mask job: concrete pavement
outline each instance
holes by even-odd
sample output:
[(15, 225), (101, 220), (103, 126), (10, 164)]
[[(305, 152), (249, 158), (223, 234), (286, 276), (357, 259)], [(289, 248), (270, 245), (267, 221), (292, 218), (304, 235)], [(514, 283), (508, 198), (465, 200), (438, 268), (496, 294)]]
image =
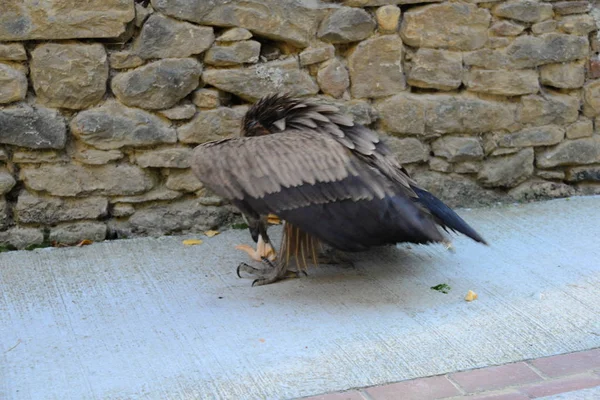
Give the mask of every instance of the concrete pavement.
[[(196, 246), (183, 246), (183, 237), (146, 238), (99, 243), (81, 248), (46, 249), (0, 253), (0, 399), (285, 399), (381, 384), (600, 347), (600, 196), (459, 211), (492, 245), (487, 248), (463, 238), (456, 238), (454, 255), (440, 246), (400, 246), (356, 255), (353, 266), (325, 266), (309, 271), (311, 276), (252, 289), (250, 281), (236, 277), (235, 266), (246, 257), (232, 248), (237, 243), (251, 243), (247, 231), (229, 230)], [(470, 303), (463, 300), (468, 289), (479, 293), (479, 299)], [(445, 283), (451, 288), (446, 295), (430, 287)]]

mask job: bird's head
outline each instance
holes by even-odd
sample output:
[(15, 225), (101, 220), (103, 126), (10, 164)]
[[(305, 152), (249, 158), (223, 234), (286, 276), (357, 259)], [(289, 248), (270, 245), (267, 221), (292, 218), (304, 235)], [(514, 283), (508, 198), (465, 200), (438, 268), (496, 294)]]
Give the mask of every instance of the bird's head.
[(260, 136), (279, 132), (285, 130), (286, 126), (286, 119), (297, 110), (308, 106), (297, 99), (293, 98), (286, 94), (276, 94), (261, 98), (248, 110), (243, 120), (242, 127), (242, 136)]

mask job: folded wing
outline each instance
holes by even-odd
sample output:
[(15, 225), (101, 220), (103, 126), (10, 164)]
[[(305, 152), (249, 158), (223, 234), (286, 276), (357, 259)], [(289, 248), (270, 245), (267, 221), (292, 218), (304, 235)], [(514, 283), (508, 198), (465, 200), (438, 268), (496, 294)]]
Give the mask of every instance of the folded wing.
[[(227, 139), (200, 145), (194, 150), (193, 170), (203, 183), (217, 194), (230, 200), (244, 212), (262, 215), (274, 213), (300, 229), (341, 250), (358, 251), (374, 246), (406, 241), (420, 243), (436, 242), (445, 240), (428, 210), (415, 200), (417, 196), (410, 186), (410, 179), (392, 166), (380, 168), (376, 164), (386, 159), (375, 149), (370, 149), (368, 154), (357, 154), (355, 149), (332, 136), (309, 130), (293, 129), (270, 135)], [(367, 143), (359, 142), (361, 148), (370, 148)], [(365, 138), (358, 133), (354, 142)]]

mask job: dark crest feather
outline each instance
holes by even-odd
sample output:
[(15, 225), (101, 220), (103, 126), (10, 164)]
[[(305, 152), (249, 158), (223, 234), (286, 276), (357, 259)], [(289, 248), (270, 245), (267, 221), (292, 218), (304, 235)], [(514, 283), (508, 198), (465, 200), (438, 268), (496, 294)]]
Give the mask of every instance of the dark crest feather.
[(288, 94), (274, 94), (262, 98), (249, 109), (244, 118), (242, 126), (242, 136), (258, 136), (271, 133), (276, 133), (289, 128), (316, 128), (323, 124), (338, 124), (348, 126), (354, 125), (350, 117), (341, 115), (336, 106), (313, 104), (307, 101), (292, 97)]

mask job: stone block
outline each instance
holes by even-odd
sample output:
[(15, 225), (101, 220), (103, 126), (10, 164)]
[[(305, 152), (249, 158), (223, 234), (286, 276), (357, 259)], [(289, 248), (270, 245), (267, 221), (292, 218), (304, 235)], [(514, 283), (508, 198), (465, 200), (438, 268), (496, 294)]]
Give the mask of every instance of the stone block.
[(25, 73), (6, 64), (0, 63), (0, 104), (5, 104), (14, 102), (24, 100), (27, 93), (28, 82)]
[(349, 74), (346, 68), (339, 59), (335, 58), (333, 60), (323, 63), (317, 74), (317, 80), (322, 92), (336, 98), (340, 98), (344, 93), (350, 84)]
[(538, 126), (551, 124), (564, 125), (571, 123), (577, 120), (579, 115), (579, 99), (576, 97), (547, 91), (544, 95), (530, 95), (522, 97), (517, 116), (519, 122)]
[(154, 179), (149, 173), (136, 166), (125, 164), (109, 164), (101, 166), (87, 166), (72, 164), (52, 164), (41, 167), (28, 165), (21, 168), (20, 179), (24, 181), (26, 187), (36, 191), (44, 191), (56, 196), (72, 197), (91, 194), (106, 195), (130, 195), (142, 193), (154, 187)]
[(546, 20), (552, 18), (554, 13), (552, 5), (548, 3), (531, 0), (508, 0), (493, 7), (492, 12), (496, 16), (500, 17), (528, 23), (534, 23)]
[(577, 62), (550, 64), (544, 65), (540, 67), (540, 80), (543, 85), (551, 86), (556, 88), (565, 89), (575, 89), (580, 88), (583, 86), (585, 79), (585, 64), (583, 60)]
[(24, 249), (29, 246), (42, 244), (44, 241), (44, 235), (42, 230), (38, 228), (30, 228), (14, 227), (3, 232), (0, 232), (0, 244), (7, 244), (13, 246), (18, 249)]
[(127, 107), (114, 100), (109, 100), (100, 107), (82, 111), (72, 120), (70, 125), (72, 133), (85, 143), (97, 148), (105, 150), (116, 149), (126, 146), (146, 146), (164, 143), (175, 143), (177, 139), (175, 130), (163, 119), (140, 109)]
[(600, 163), (600, 136), (591, 136), (593, 137), (570, 140), (566, 140), (551, 148), (541, 151), (536, 154), (536, 165), (540, 168), (551, 168), (556, 166), (589, 164)]
[(50, 2), (44, 2), (42, 10), (39, 3), (20, 0), (3, 0), (0, 18), (0, 41), (33, 40), (50, 40), (84, 38), (116, 38), (125, 32), (127, 23), (133, 20), (135, 16), (134, 3), (129, 0), (114, 0), (92, 1), (68, 0), (54, 0)]
[(322, 45), (308, 47), (301, 52), (299, 56), (301, 66), (305, 66), (314, 64), (322, 62), (330, 59), (335, 56), (335, 47), (330, 44), (320, 44)]
[(350, 73), (351, 91), (353, 98), (373, 98), (389, 96), (406, 89), (406, 84), (402, 65), (403, 43), (397, 35), (385, 35), (360, 42), (348, 58), (348, 65)]
[(55, 227), (51, 228), (49, 236), (49, 241), (64, 244), (75, 244), (85, 240), (90, 240), (93, 242), (103, 241), (106, 237), (107, 231), (107, 226), (101, 222), (76, 222), (74, 223), (67, 223), (61, 224)]
[(384, 33), (394, 33), (398, 30), (401, 11), (399, 7), (395, 5), (385, 5), (378, 8), (375, 13), (379, 32)]
[(116, 97), (125, 105), (147, 109), (165, 109), (170, 108), (198, 87), (203, 66), (194, 58), (172, 58), (156, 61), (130, 71), (117, 74), (112, 80), (111, 85), (112, 90)]
[(534, 70), (518, 70), (514, 71), (496, 70), (484, 70), (472, 69), (465, 74), (464, 83), (470, 91), (500, 95), (512, 96), (536, 93), (540, 90), (538, 79), (538, 73)]
[(463, 51), (474, 50), (484, 46), (488, 38), (488, 29), (491, 17), (489, 11), (472, 4), (458, 2), (427, 5), (409, 9), (404, 14), (400, 30), (401, 37), (406, 44), (416, 47), (427, 47)]
[(45, 43), (36, 47), (31, 53), (31, 79), (38, 101), (50, 107), (76, 109), (83, 109), (98, 103), (103, 97), (106, 91), (106, 85), (108, 78), (108, 62), (107, 55), (103, 46), (97, 43), (91, 44), (81, 44), (69, 43), (65, 44), (53, 43)]
[(564, 139), (565, 133), (565, 129), (562, 127), (554, 125), (548, 125), (536, 127), (526, 128), (519, 131), (503, 135), (498, 141), (498, 145), (505, 147), (519, 147), (542, 146), (548, 146), (558, 144)]
[(263, 63), (249, 68), (211, 69), (204, 71), (202, 78), (205, 83), (234, 94), (246, 100), (255, 101), (268, 93), (285, 92), (298, 96), (311, 95), (318, 93), (319, 87), (307, 72), (300, 69), (297, 59), (293, 58)]
[(206, 64), (218, 66), (232, 66), (242, 64), (249, 64), (258, 62), (260, 53), (261, 45), (258, 41), (249, 40), (247, 41), (240, 41), (234, 42), (228, 45), (214, 45), (205, 53), (204, 61)]
[(370, 14), (360, 8), (342, 7), (330, 13), (322, 22), (317, 33), (317, 37), (321, 40), (331, 43), (349, 43), (359, 41), (365, 39), (371, 35), (375, 28), (376, 24)]
[(241, 124), (243, 117), (247, 110), (247, 106), (241, 106), (232, 108), (222, 107), (206, 110), (202, 110), (188, 123), (178, 128), (178, 134), (179, 140), (183, 143), (202, 143), (240, 134)]
[(27, 54), (24, 47), (23, 43), (0, 43), (0, 60), (5, 61), (27, 61)]
[(149, 150), (142, 152), (135, 152), (135, 163), (143, 168), (153, 167), (158, 168), (190, 168), (191, 151), (193, 151), (189, 148), (175, 147), (176, 148), (169, 148)]
[(477, 179), (483, 186), (500, 187), (514, 187), (521, 183), (533, 174), (534, 166), (534, 152), (532, 148), (526, 148), (512, 155), (488, 158), (483, 164), (482, 168), (478, 174)]
[(247, 29), (258, 35), (275, 40), (288, 42), (300, 47), (306, 47), (311, 39), (315, 37), (319, 23), (333, 6), (325, 3), (300, 1), (296, 2), (283, 2), (279, 0), (265, 0), (257, 1), (237, 0), (212, 2), (192, 0), (153, 0), (152, 4), (155, 9), (166, 15), (204, 25), (239, 27)]
[(445, 136), (436, 140), (432, 144), (432, 149), (435, 155), (435, 156), (444, 158), (450, 162), (456, 162), (482, 159), (484, 155), (483, 149), (479, 140), (475, 137)]
[(416, 138), (398, 138), (391, 136), (384, 139), (400, 164), (404, 164), (427, 161), (429, 158), (429, 147)]
[(59, 222), (86, 219), (95, 219), (107, 214), (108, 201), (104, 198), (94, 196), (75, 199), (68, 199), (43, 195), (34, 194), (25, 190), (19, 194), (15, 210), (15, 217), (19, 223), (27, 223), (51, 225)]
[(11, 173), (5, 168), (0, 168), (0, 196), (2, 196), (7, 193), (16, 185), (16, 181)]
[(215, 39), (212, 27), (199, 26), (197, 25), (167, 17), (159, 13), (154, 13), (145, 22), (138, 37), (134, 41), (132, 53), (144, 59), (165, 58), (183, 58), (202, 53), (210, 47)]
[(55, 110), (39, 107), (34, 108), (25, 104), (20, 104), (17, 106), (0, 109), (0, 143), (35, 149), (60, 149), (64, 147), (66, 142), (66, 129), (65, 122), (62, 116)]
[(412, 67), (408, 75), (408, 82), (410, 85), (424, 88), (431, 88), (443, 90), (452, 90), (458, 88), (462, 82), (463, 66), (461, 53), (435, 49), (419, 48), (412, 59)]

